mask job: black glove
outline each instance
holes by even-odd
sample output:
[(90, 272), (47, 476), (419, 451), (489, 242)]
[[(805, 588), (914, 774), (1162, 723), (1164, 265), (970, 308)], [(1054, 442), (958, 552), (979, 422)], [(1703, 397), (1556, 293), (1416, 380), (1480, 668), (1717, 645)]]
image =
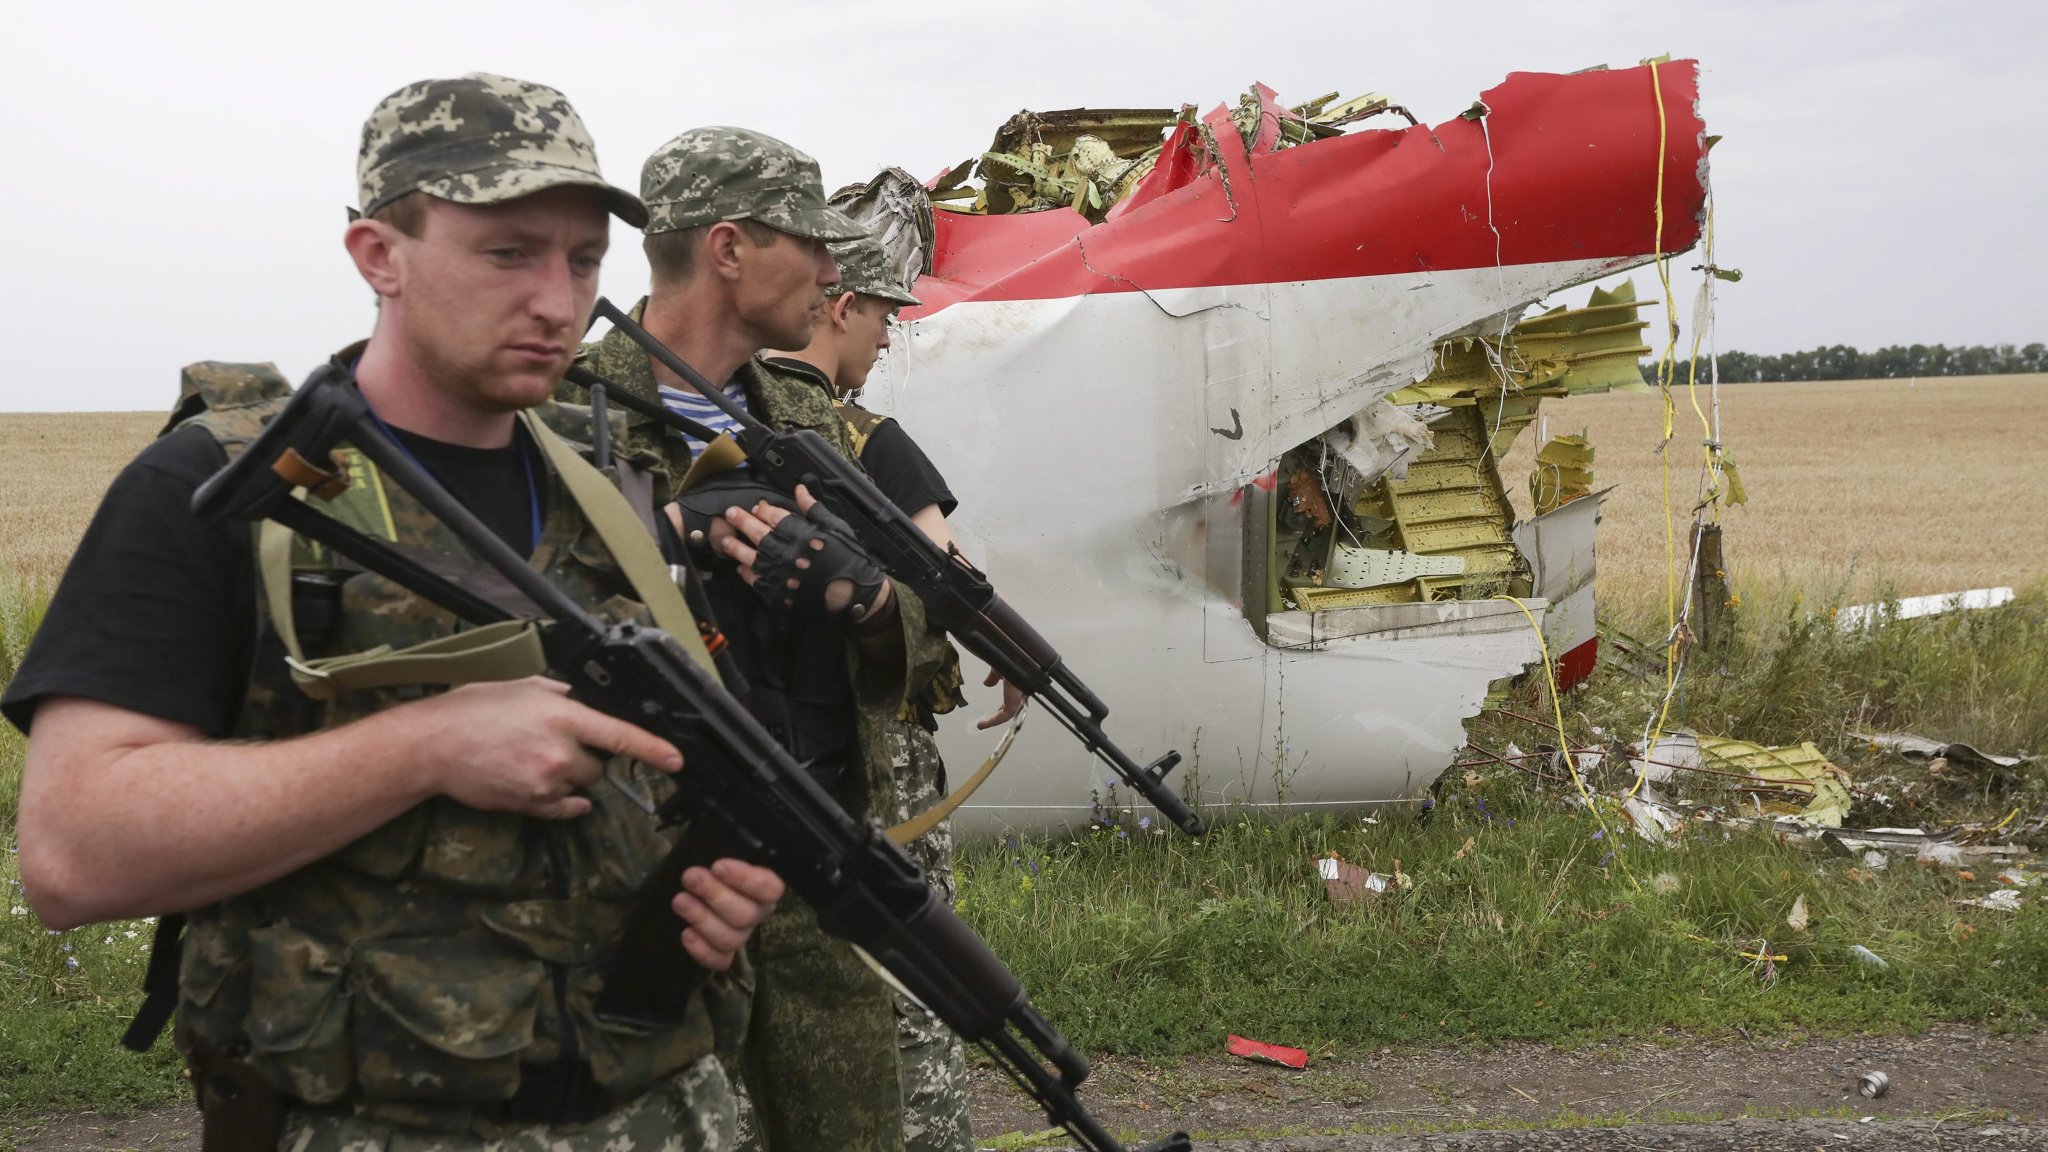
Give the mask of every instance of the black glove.
[[(814, 504), (808, 512), (794, 512), (782, 519), (756, 546), (754, 590), (771, 604), (844, 627), (867, 615), (880, 593), (887, 576), (845, 522), (821, 504)], [(852, 582), (854, 592), (847, 604), (834, 613), (827, 605), (826, 590), (839, 579)]]

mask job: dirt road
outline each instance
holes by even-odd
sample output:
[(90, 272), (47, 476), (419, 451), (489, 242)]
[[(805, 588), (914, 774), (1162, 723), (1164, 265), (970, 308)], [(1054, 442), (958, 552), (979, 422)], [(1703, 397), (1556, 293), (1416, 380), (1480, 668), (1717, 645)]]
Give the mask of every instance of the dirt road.
[[(1086, 1101), (1111, 1129), (1154, 1136), (1178, 1127), (1198, 1134), (1200, 1146), (1251, 1152), (1475, 1152), (1669, 1149), (1678, 1152), (1811, 1148), (1909, 1152), (2048, 1150), (2048, 1044), (2034, 1036), (2003, 1036), (1946, 1026), (1918, 1036), (1717, 1044), (1678, 1039), (1667, 1044), (1617, 1043), (1570, 1050), (1515, 1044), (1483, 1050), (1398, 1049), (1355, 1060), (1313, 1059), (1305, 1072), (1222, 1058), (1171, 1061), (1102, 1061), (1086, 1090)], [(125, 1118), (67, 1115), (10, 1135), (23, 1152), (198, 1152), (197, 1119), (188, 1107), (175, 1107)], [(1061, 1146), (1022, 1138), (1046, 1127), (993, 1069), (975, 1072), (975, 1128), (984, 1143), (1011, 1149)], [(1855, 1090), (1858, 1075), (1884, 1070), (1892, 1086), (1879, 1100), (1865, 1100)]]

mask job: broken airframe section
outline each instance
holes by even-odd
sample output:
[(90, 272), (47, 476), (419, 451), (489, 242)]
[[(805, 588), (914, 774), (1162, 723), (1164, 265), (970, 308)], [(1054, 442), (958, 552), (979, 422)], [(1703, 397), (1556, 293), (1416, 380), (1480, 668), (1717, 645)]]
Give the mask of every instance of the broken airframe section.
[[(1546, 447), (1537, 486), (1548, 512), (1518, 528), (1496, 463), (1546, 397), (1635, 385), (1643, 343), (1632, 292), (1522, 318), (1550, 294), (1694, 245), (1700, 234), (1706, 168), (1695, 64), (1682, 61), (1571, 75), (1515, 73), (1460, 117), (1425, 127), (1380, 96), (1286, 107), (1263, 85), (1203, 116), (1183, 109), (1022, 113), (1005, 123), (989, 149), (923, 187), (894, 170), (835, 198), (877, 226), (925, 300), (870, 383), (870, 400), (928, 444), (962, 500), (955, 533), (1028, 616), (1060, 623), (1050, 636), (1117, 708), (1108, 724), (1132, 751), (1183, 750), (1204, 803), (1352, 804), (1417, 795), (1454, 759), (1490, 681), (1531, 666), (1541, 651), (1526, 605), (1567, 667), (1590, 666), (1592, 538), (1598, 505), (1583, 444)], [(1102, 782), (1076, 746), (1027, 731), (1019, 771), (997, 775), (963, 813), (970, 823), (1054, 824), (1081, 819)], [(973, 734), (948, 725), (941, 739), (955, 758), (979, 758)]]

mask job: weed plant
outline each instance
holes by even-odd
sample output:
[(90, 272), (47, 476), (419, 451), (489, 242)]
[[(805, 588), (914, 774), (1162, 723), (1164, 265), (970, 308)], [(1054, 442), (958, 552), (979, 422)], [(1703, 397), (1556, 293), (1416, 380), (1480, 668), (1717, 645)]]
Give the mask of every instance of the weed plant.
[[(1837, 623), (1847, 584), (1821, 593), (1756, 582), (1737, 595), (1739, 614), (1720, 651), (1695, 650), (1664, 725), (1775, 746), (1809, 740), (1858, 781), (1858, 804), (1851, 821), (1863, 826), (1986, 822), (2048, 815), (2048, 584), (2035, 584), (2007, 606), (1846, 629)], [(1566, 702), (1566, 737), (1578, 748), (1614, 739), (1641, 741), (1666, 690), (1662, 675), (1632, 676), (1609, 666)], [(1944, 743), (1960, 741), (1992, 754), (2036, 754), (2036, 764), (2017, 771), (1935, 771), (1903, 760), (1863, 737), (1909, 731)], [(1475, 741), (1496, 749), (1510, 740), (1525, 748), (1559, 743), (1552, 710), (1537, 678), (1529, 679), (1519, 707), (1487, 715), (1469, 727)], [(1654, 637), (1664, 633), (1663, 608), (1634, 604), (1616, 612), (1632, 635)], [(1673, 782), (1698, 792), (1703, 779)]]

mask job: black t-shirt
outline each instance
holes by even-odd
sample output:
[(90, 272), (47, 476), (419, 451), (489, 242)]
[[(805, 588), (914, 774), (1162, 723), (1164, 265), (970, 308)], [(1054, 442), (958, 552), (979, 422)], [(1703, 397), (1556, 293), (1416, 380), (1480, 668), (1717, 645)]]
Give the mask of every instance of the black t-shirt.
[(883, 420), (873, 429), (861, 453), (860, 461), (882, 493), (907, 514), (912, 514), (936, 503), (944, 516), (950, 516), (958, 504), (942, 475), (928, 457), (896, 420)]
[[(193, 491), (226, 462), (224, 451), (204, 430), (186, 427), (149, 445), (113, 482), (72, 560), (0, 708), (19, 729), (28, 732), (38, 701), (51, 696), (85, 697), (199, 729), (208, 737), (226, 737), (245, 694), (257, 640), (253, 533), (246, 523), (202, 520), (189, 508)], [(397, 431), (401, 444), (460, 501), (517, 551), (531, 553), (535, 495), (545, 499), (544, 471), (523, 433), (513, 446), (500, 449), (468, 449)]]

